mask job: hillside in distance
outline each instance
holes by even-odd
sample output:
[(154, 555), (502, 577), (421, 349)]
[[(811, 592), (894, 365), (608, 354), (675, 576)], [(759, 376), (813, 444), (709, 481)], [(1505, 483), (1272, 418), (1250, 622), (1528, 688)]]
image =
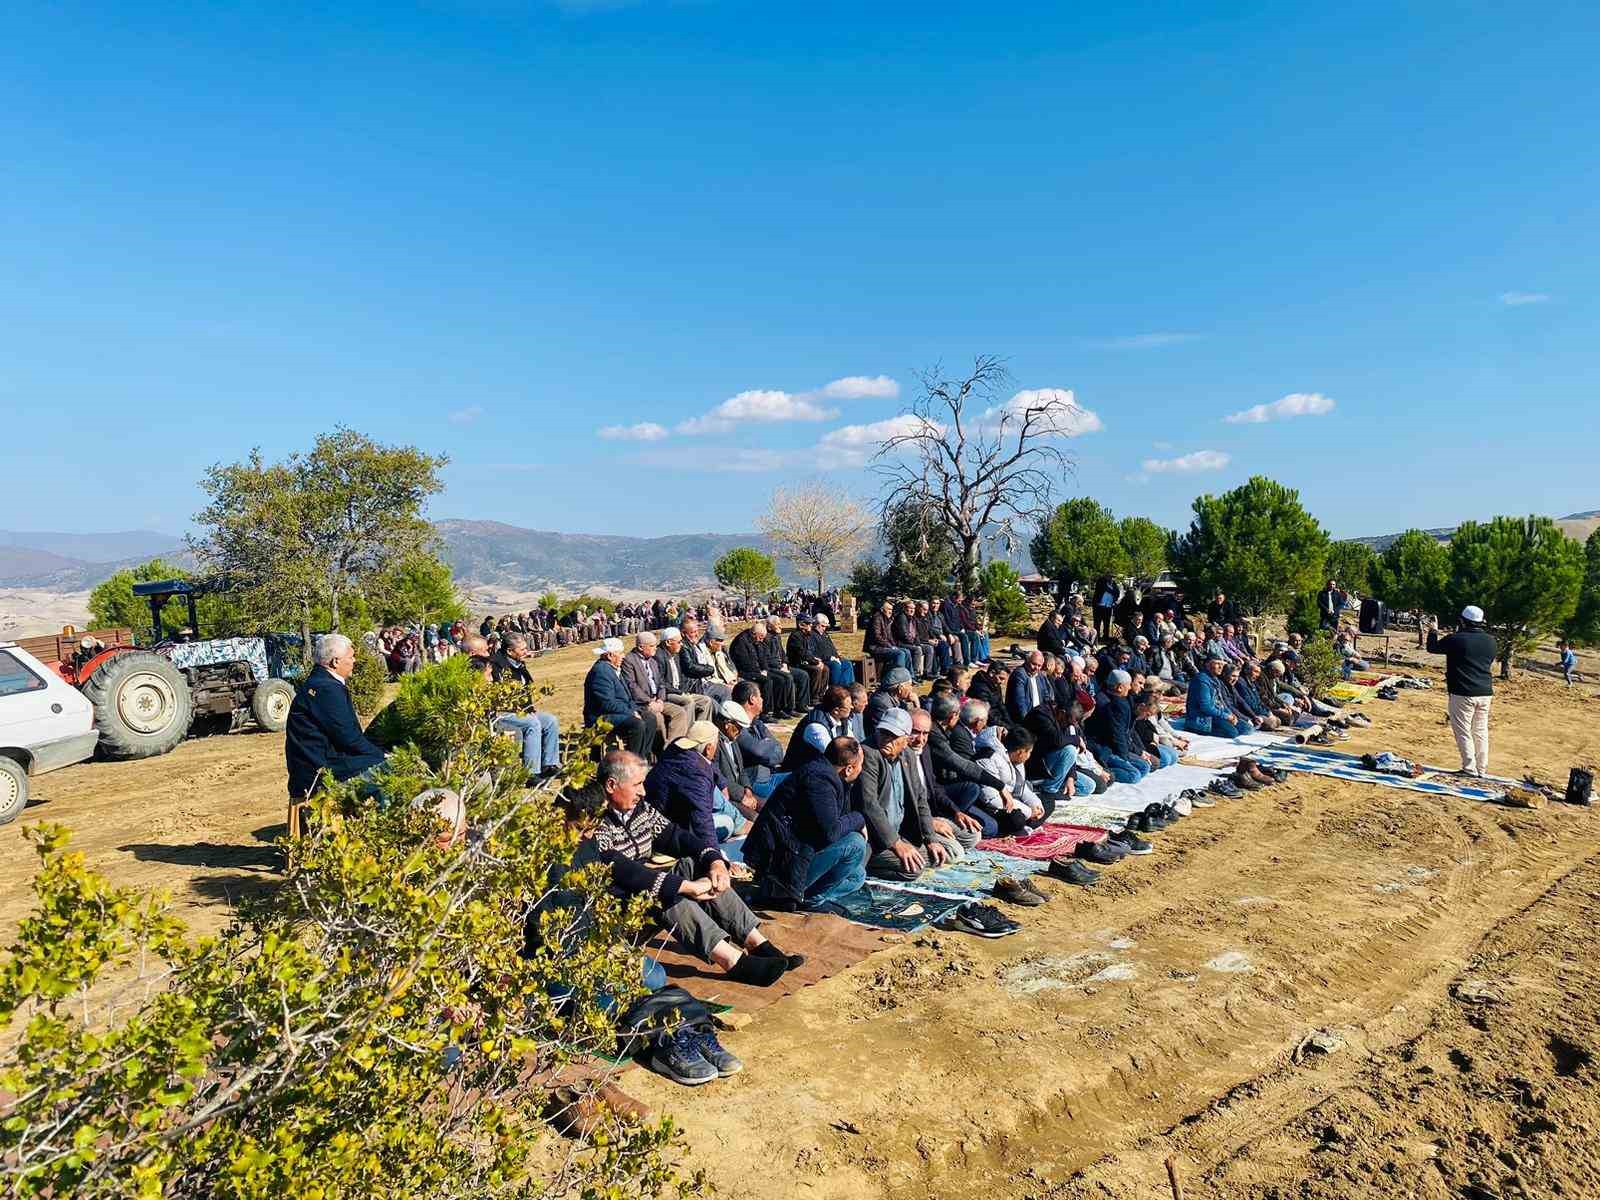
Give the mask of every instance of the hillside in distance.
[[(527, 529), (495, 521), (447, 520), (435, 522), (444, 559), (463, 582), (509, 586), (530, 590), (547, 587), (566, 592), (594, 584), (633, 589), (686, 590), (714, 584), (714, 561), (733, 547), (753, 545), (770, 552), (771, 547), (759, 535), (703, 533), (649, 537), (573, 534)], [(786, 579), (798, 579), (785, 571)]]
[(0, 530), (0, 586), (68, 591), (90, 588), (124, 567), (136, 566), (159, 556), (186, 565), (189, 559), (182, 538), (150, 531), (128, 531), (82, 534)]
[[(1583, 543), (1600, 525), (1600, 510), (1589, 510), (1554, 519), (1556, 524), (1567, 536)], [(1383, 535), (1352, 538), (1346, 540), (1364, 544), (1381, 553), (1400, 536), (1400, 531)], [(1448, 542), (1456, 526), (1426, 529), (1422, 531), (1442, 542)]]

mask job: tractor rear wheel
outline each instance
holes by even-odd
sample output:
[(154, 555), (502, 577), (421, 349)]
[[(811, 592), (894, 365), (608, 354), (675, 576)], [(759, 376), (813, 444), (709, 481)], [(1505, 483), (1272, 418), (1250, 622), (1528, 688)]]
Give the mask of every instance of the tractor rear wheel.
[(28, 773), (23, 764), (8, 756), (0, 755), (0, 826), (13, 821), (26, 805), (28, 797)]
[(255, 687), (251, 700), (251, 708), (257, 723), (261, 729), (270, 732), (279, 732), (285, 729), (290, 708), (295, 697), (295, 690), (291, 684), (281, 679), (267, 679)]
[(94, 705), (96, 724), (100, 732), (99, 745), (108, 757), (115, 759), (136, 759), (162, 755), (173, 749), (187, 734), (193, 719), (193, 699), (185, 677), (169, 660), (154, 653), (135, 651), (117, 655), (103, 663), (82, 686), (83, 695)]

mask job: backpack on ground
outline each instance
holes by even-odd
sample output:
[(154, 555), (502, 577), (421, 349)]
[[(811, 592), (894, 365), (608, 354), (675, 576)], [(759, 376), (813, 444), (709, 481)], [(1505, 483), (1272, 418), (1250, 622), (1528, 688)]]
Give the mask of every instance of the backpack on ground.
[(1593, 797), (1593, 774), (1590, 770), (1576, 766), (1571, 769), (1565, 797), (1567, 803), (1584, 806), (1592, 805)]

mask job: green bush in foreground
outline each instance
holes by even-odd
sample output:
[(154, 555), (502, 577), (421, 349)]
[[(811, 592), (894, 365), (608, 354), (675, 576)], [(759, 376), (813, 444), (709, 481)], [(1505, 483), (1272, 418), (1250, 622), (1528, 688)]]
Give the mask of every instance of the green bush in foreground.
[[(191, 940), (162, 897), (114, 886), (67, 848), (68, 832), (55, 825), (27, 829), (40, 855), (36, 907), (0, 963), (0, 1020), (12, 1026), (0, 1082), (11, 1101), (0, 1115), (0, 1172), (9, 1195), (344, 1200), (522, 1196), (600, 1200), (699, 1193), (702, 1181), (681, 1179), (672, 1161), (680, 1146), (670, 1121), (545, 1150), (544, 1091), (528, 1078), (616, 1044), (603, 993), (626, 1001), (638, 992), (637, 936), (644, 913), (609, 896), (603, 871), (587, 870), (561, 879), (561, 905), (549, 905), (552, 870), (567, 862), (575, 841), (547, 791), (521, 789), (515, 743), (490, 733), (487, 716), (512, 698), (481, 680), (464, 695), (446, 689), (452, 708), (408, 713), (446, 747), (434, 766), (411, 748), (395, 752), (377, 804), (345, 785), (324, 790), (313, 805), (310, 835), (288, 848), (287, 876), (272, 901), (245, 908), (222, 935)], [(471, 831), (454, 843), (431, 809), (413, 807), (411, 797), (432, 785), (453, 787), (469, 805)], [(524, 958), (524, 921), (537, 908), (538, 939)], [(593, 764), (580, 752), (569, 785), (589, 783)]]

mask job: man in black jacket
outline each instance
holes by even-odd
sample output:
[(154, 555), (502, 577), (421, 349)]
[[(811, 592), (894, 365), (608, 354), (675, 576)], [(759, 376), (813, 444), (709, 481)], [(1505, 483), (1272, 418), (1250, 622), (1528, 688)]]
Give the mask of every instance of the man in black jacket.
[[(973, 732), (961, 723), (961, 704), (952, 696), (939, 696), (932, 701), (927, 749), (933, 777), (960, 813), (971, 815), (977, 810), (982, 787), (986, 781), (985, 773), (974, 757)], [(975, 706), (973, 711), (975, 718), (983, 701), (968, 701)], [(957, 750), (957, 738), (966, 750)]]
[(317, 665), (297, 691), (287, 719), (285, 751), (290, 797), (300, 799), (309, 796), (324, 768), (338, 781), (369, 776), (387, 760), (384, 751), (366, 737), (358, 718), (346, 684), (356, 661), (352, 642), (343, 635), (332, 633), (319, 638), (316, 649)]
[(715, 667), (711, 653), (702, 637), (702, 626), (696, 618), (688, 617), (682, 623), (683, 647), (678, 656), (679, 667), (684, 677), (684, 689), (688, 692), (710, 697), (715, 708), (731, 696), (731, 688), (714, 680)]
[(774, 670), (769, 665), (765, 644), (770, 638), (765, 622), (758, 621), (752, 627), (737, 634), (729, 646), (728, 655), (740, 678), (756, 684), (762, 695), (764, 712), (773, 719), (781, 719), (787, 715), (793, 702), (793, 684), (787, 670)]
[(554, 714), (539, 710), (532, 698), (533, 681), (526, 665), (531, 656), (525, 636), (514, 632), (505, 638), (500, 649), (488, 656), (491, 674), (495, 683), (519, 683), (529, 689), (530, 698), (525, 712), (496, 714), (495, 729), (515, 735), (521, 740), (523, 763), (530, 776), (559, 774), (560, 768), (560, 726)]
[(962, 808), (939, 779), (933, 761), (930, 745), (934, 723), (930, 711), (919, 708), (912, 714), (913, 729), (907, 752), (901, 757), (909, 791), (925, 790), (936, 837), (944, 841), (955, 857), (959, 857), (974, 848), (982, 835), (982, 824)]
[(786, 659), (792, 675), (804, 675), (807, 686), (807, 697), (820, 698), (829, 685), (831, 674), (828, 664), (818, 655), (814, 639), (815, 620), (811, 614), (802, 612), (796, 618), (796, 627), (788, 636), (786, 643)]
[(1487, 775), (1489, 754), (1489, 718), (1493, 694), (1492, 669), (1498, 657), (1498, 647), (1494, 638), (1484, 627), (1484, 612), (1477, 606), (1467, 606), (1462, 612), (1457, 632), (1440, 638), (1436, 621), (1430, 620), (1426, 646), (1427, 652), (1446, 655), (1446, 684), (1449, 721), (1460, 754), (1462, 774), (1480, 777)]
[(916, 618), (915, 601), (903, 600), (893, 618), (892, 628), (894, 645), (911, 657), (914, 678), (926, 679), (932, 676), (933, 647), (920, 639)]
[(824, 754), (787, 777), (768, 799), (745, 842), (744, 858), (759, 874), (764, 907), (799, 907), (828, 912), (836, 902), (864, 887), (868, 852), (863, 812), (851, 808), (848, 791), (859, 775), (865, 757), (857, 739), (842, 736), (830, 743)]
[(771, 674), (788, 680), (789, 688), (788, 706), (785, 713), (786, 718), (799, 716), (809, 709), (811, 700), (810, 676), (806, 670), (788, 667), (783, 641), (774, 619), (765, 623), (768, 632), (766, 638), (759, 643), (762, 659)]

